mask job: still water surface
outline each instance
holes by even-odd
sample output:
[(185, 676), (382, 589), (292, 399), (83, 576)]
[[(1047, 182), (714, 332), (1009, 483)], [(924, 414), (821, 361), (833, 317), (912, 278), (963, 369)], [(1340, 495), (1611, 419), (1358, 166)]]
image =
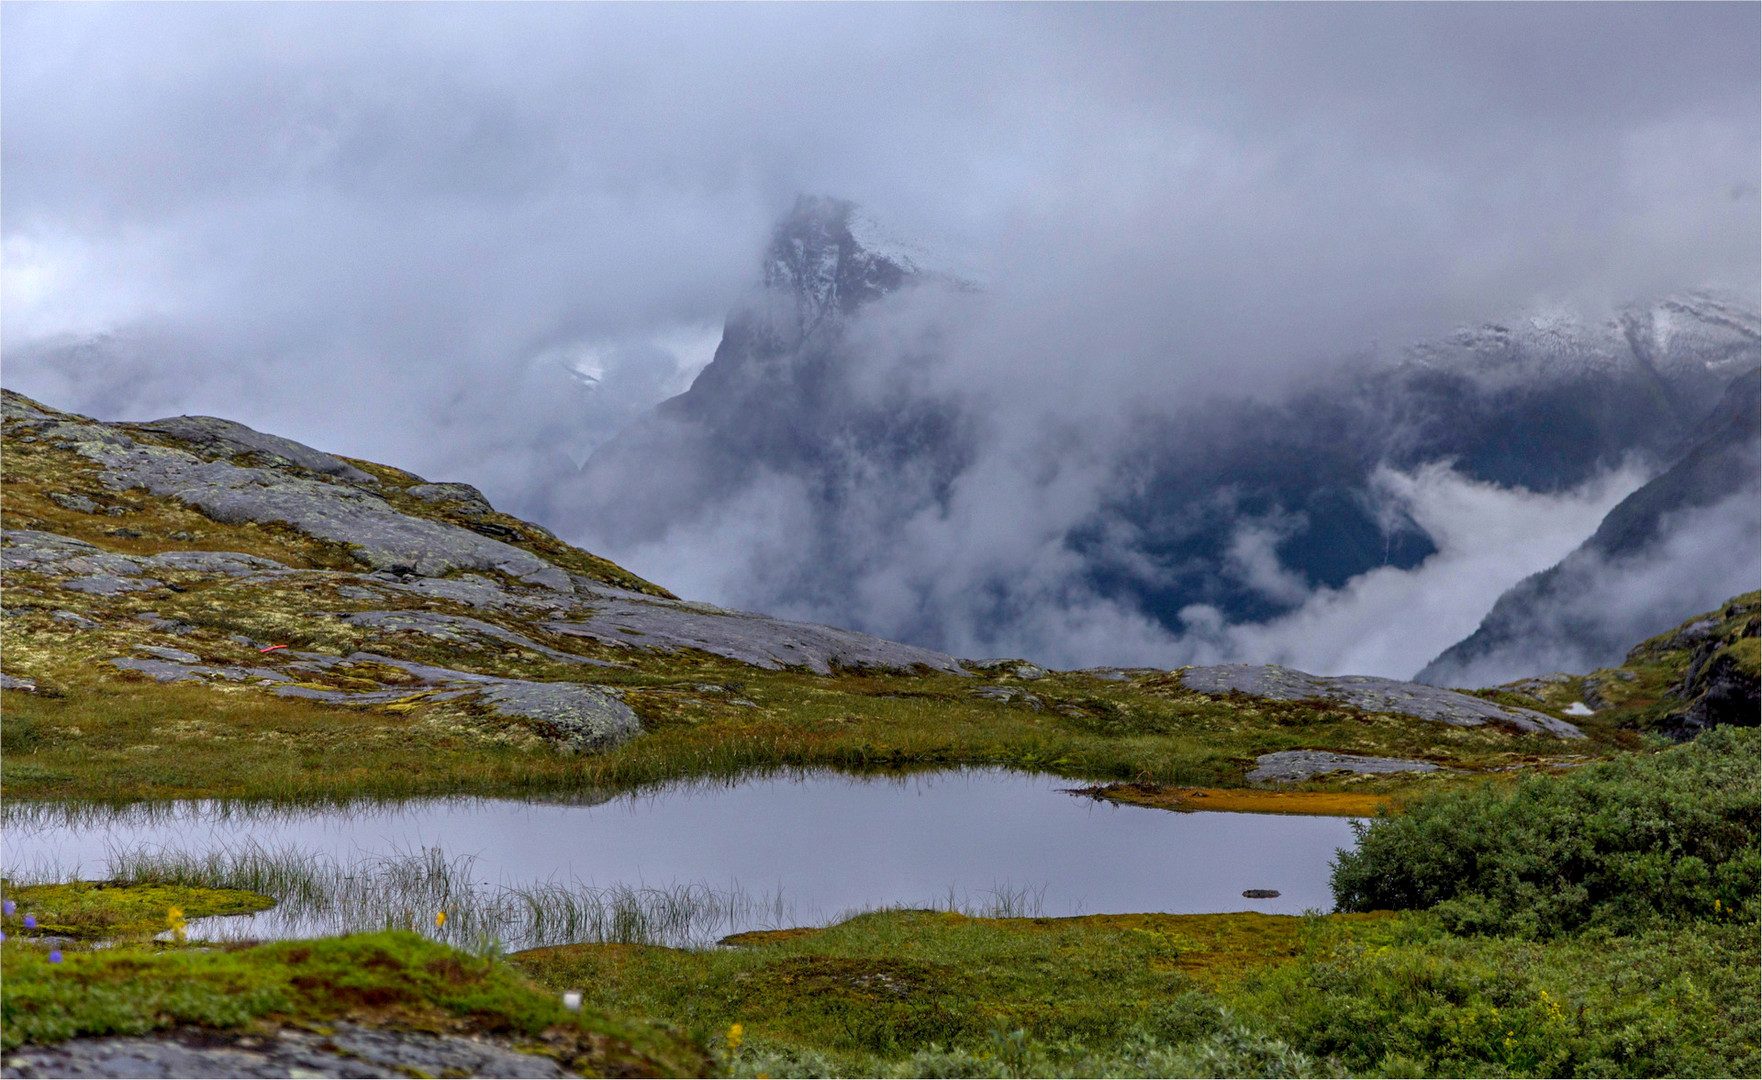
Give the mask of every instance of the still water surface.
[[(1070, 780), (1002, 770), (972, 770), (876, 779), (826, 773), (673, 786), (589, 805), (478, 799), (415, 800), (334, 810), (255, 810), (198, 801), (65, 815), (46, 808), (7, 806), (1, 859), (11, 874), (103, 877), (112, 851), (144, 848), (195, 853), (250, 844), (320, 853), (344, 862), (439, 847), (451, 859), (469, 855), (474, 882), (493, 887), (546, 883), (646, 887), (696, 884), (783, 899), (787, 909), (734, 916), (723, 931), (827, 922), (848, 911), (889, 905), (982, 908), (997, 895), (1025, 896), (1040, 915), (1257, 911), (1292, 914), (1331, 907), (1329, 862), (1354, 840), (1347, 819), (1204, 812), (1182, 813), (1104, 803), (1066, 793)], [(1276, 899), (1244, 899), (1245, 889), (1277, 889)]]

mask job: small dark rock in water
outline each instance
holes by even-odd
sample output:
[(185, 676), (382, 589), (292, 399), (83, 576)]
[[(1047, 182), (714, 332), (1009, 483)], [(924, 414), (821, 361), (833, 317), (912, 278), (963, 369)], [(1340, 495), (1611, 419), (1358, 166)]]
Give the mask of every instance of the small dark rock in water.
[(1265, 899), (1276, 898), (1281, 895), (1279, 890), (1267, 889), (1247, 889), (1241, 895), (1246, 898), (1257, 899)]

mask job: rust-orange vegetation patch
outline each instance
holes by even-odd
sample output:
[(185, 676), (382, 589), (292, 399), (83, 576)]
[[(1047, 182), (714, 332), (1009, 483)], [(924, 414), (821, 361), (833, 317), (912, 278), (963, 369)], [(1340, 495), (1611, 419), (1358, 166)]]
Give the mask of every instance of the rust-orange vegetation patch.
[[(1062, 918), (985, 919), (977, 921), (1009, 930), (1088, 936), (1110, 933), (1144, 938), (1155, 946), (1149, 965), (1156, 971), (1177, 971), (1190, 976), (1214, 979), (1237, 975), (1248, 968), (1293, 960), (1303, 949), (1305, 917), (1244, 911), (1231, 913), (1090, 915)], [(1329, 923), (1361, 922), (1391, 917), (1391, 912), (1327, 916)]]
[(812, 927), (797, 927), (784, 929), (751, 931), (730, 935), (722, 939), (720, 943), (729, 946), (754, 947), (799, 940), (820, 935), (826, 931), (822, 928)]
[(1372, 817), (1384, 808), (1397, 813), (1401, 807), (1401, 800), (1385, 794), (1317, 791), (1281, 791), (1239, 788), (1205, 788), (1180, 785), (1112, 784), (1086, 790), (1086, 794), (1116, 802), (1181, 811), (1208, 810), (1212, 811)]

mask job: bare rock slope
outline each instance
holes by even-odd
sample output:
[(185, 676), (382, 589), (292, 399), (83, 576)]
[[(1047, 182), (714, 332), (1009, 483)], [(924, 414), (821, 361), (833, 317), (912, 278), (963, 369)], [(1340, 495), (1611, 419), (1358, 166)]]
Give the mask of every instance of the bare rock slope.
[[(617, 655), (697, 651), (767, 668), (797, 667), (824, 674), (836, 668), (964, 670), (951, 656), (844, 630), (688, 603), (614, 565), (564, 544), (540, 526), (501, 515), (469, 484), (431, 484), (416, 475), (332, 455), (222, 419), (184, 416), (142, 424), (106, 423), (57, 411), (8, 391), (3, 398), (14, 524), (0, 539), (9, 616), (41, 611), (62, 629), (115, 630), (124, 618), (143, 634), (194, 634), (197, 626), (136, 609), (154, 598), (197, 592), (208, 611), (247, 613), (296, 596), (312, 603), (284, 620), (359, 648), (288, 649), (265, 634), (233, 633), (216, 643), (208, 626), (185, 649), (147, 643), (106, 658), (110, 668), (159, 681), (244, 686), (341, 705), (392, 706), (420, 701), (468, 700), (572, 751), (606, 748), (640, 734), (641, 725), (616, 688), (594, 684), (588, 672), (620, 664)], [(581, 677), (537, 681), (475, 671), (474, 656), (493, 672), (509, 654), (574, 668)], [(7, 688), (35, 688), (29, 648), (7, 657)], [(423, 641), (447, 649), (449, 667), (413, 662), (403, 644)], [(202, 550), (242, 538), (259, 551)], [(33, 505), (54, 511), (56, 522), (19, 516)]]

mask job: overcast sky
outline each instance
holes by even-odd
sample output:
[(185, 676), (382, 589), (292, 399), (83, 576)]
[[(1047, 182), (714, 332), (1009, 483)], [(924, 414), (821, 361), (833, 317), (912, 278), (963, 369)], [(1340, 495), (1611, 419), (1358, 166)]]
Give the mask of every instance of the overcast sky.
[(104, 419), (215, 413), (330, 449), (482, 486), (499, 505), (537, 514), (549, 482), (641, 411), (685, 386), (714, 350), (723, 317), (752, 284), (769, 227), (802, 191), (852, 198), (889, 230), (927, 245), (985, 285), (995, 318), (963, 348), (954, 378), (1001, 374), (1062, 408), (1103, 410), (1187, 380), (1252, 377), (1540, 303), (1597, 307), (1705, 283), (1754, 294), (1758, 273), (1758, 5), (1752, 4), (897, 5), (37, 4), (0, 6), (5, 385)]
[[(571, 398), (553, 377), (564, 362), (602, 377), (606, 397), (646, 401), (673, 390), (713, 348), (721, 318), (751, 280), (768, 225), (803, 190), (853, 198), (894, 231), (938, 245), (993, 286), (1035, 299), (1078, 294), (1092, 318), (1073, 324), (1069, 301), (1050, 317), (1127, 358), (1120, 379), (1229, 350), (1290, 357), (1294, 325), (1317, 352), (1397, 322), (1429, 325), (1543, 297), (1623, 298), (1707, 280), (1751, 288), (1757, 271), (1758, 7), (1752, 4), (1241, 6), (98, 5), (7, 3), (3, 10), (4, 327), (8, 384), (102, 413), (221, 412), (344, 451), (492, 475), (497, 452), (514, 472), (533, 424), (497, 426), (497, 417), (523, 409), (578, 458), (628, 411)], [(21, 345), (111, 335), (106, 350), (50, 359)], [(435, 445), (437, 432), (480, 444), (458, 453)]]

